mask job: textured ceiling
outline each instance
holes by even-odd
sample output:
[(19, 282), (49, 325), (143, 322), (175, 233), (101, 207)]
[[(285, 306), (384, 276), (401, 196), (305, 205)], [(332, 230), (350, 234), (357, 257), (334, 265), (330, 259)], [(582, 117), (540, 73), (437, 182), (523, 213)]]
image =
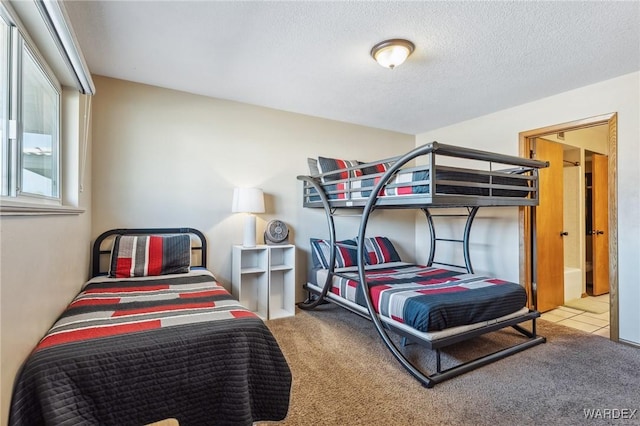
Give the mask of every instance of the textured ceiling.
[[(189, 92), (379, 128), (415, 134), (639, 70), (640, 66), (640, 2), (306, 2), (66, 1), (65, 5), (91, 73)], [(368, 54), (373, 44), (388, 38), (407, 38), (415, 43), (416, 50), (403, 66), (390, 70), (378, 66)]]

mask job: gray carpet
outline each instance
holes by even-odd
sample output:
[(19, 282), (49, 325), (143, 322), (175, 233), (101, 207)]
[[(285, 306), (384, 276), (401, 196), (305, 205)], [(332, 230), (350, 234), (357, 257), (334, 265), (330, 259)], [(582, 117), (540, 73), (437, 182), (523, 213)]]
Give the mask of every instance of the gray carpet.
[[(591, 335), (542, 320), (538, 321), (538, 333), (548, 338), (547, 342), (435, 386), (431, 389), (424, 388), (406, 372), (387, 350), (370, 322), (334, 305), (324, 305), (315, 311), (297, 311), (296, 316), (267, 322), (289, 362), (293, 373), (292, 398), (288, 417), (280, 424), (295, 425), (513, 425), (640, 424), (640, 349), (626, 345), (614, 343), (602, 337)], [(461, 343), (445, 350), (443, 354), (443, 368), (450, 366), (452, 362), (495, 351), (505, 344), (521, 338), (519, 334), (510, 329)], [(406, 348), (410, 357), (432, 371), (435, 367), (434, 353), (413, 344)], [(599, 410), (603, 416), (629, 416), (633, 410), (638, 410), (631, 419), (586, 419), (584, 410)]]

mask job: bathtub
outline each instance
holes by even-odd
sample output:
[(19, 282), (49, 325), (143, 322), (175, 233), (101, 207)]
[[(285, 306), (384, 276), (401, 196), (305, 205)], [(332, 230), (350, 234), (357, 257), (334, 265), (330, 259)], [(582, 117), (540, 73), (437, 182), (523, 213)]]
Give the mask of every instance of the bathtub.
[(572, 300), (581, 298), (583, 293), (582, 286), (582, 270), (578, 268), (566, 267), (564, 269), (564, 301), (566, 302)]

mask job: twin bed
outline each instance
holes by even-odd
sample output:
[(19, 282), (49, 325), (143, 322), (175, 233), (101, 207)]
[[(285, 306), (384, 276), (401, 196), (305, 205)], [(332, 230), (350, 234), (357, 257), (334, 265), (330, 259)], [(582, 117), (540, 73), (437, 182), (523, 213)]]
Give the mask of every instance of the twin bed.
[[(238, 303), (216, 280), (206, 268), (206, 241), (203, 234), (192, 228), (173, 229), (123, 229), (108, 231), (96, 239), (93, 250), (93, 276), (29, 356), (16, 379), (9, 421), (10, 425), (65, 424), (142, 425), (173, 417), (183, 424), (230, 424), (247, 425), (259, 420), (282, 420), (288, 412), (291, 382), (290, 369), (274, 337), (261, 319)], [(103, 249), (111, 243), (113, 249)]]
[[(474, 274), (470, 258), (469, 237), (474, 219), (480, 207), (517, 206), (534, 209), (538, 202), (538, 170), (549, 165), (543, 162), (432, 142), (417, 148), (402, 156), (366, 163), (358, 161), (321, 157), (309, 160), (310, 175), (297, 177), (303, 182), (303, 207), (324, 209), (330, 237), (324, 240), (311, 239), (314, 267), (306, 287), (310, 297), (298, 306), (303, 309), (312, 309), (328, 301), (339, 305), (371, 320), (384, 343), (404, 368), (427, 388), (471, 370), (544, 342), (545, 338), (536, 334), (536, 320), (541, 314), (527, 305), (528, 294), (522, 286), (493, 277)], [(366, 236), (370, 214), (377, 209), (418, 209), (424, 212), (429, 225), (431, 249), (426, 266), (402, 263), (389, 238)], [(443, 370), (441, 364), (441, 349), (452, 344), (505, 328), (511, 326), (525, 338), (514, 345)], [(464, 234), (460, 239), (437, 238), (432, 210), (437, 208), (463, 208), (467, 210)], [(414, 365), (403, 353), (402, 346), (408, 341), (436, 351), (436, 372), (426, 372), (424, 368)], [(357, 209), (361, 211), (361, 220), (356, 238), (337, 241), (335, 219), (341, 215), (341, 209)], [(445, 241), (463, 244), (464, 265), (435, 262), (434, 257), (438, 243)], [(396, 345), (388, 332), (403, 336), (402, 345)], [(535, 307), (535, 293), (531, 292), (530, 305)], [(441, 164), (444, 157), (456, 166)], [(529, 329), (521, 325), (530, 321)]]

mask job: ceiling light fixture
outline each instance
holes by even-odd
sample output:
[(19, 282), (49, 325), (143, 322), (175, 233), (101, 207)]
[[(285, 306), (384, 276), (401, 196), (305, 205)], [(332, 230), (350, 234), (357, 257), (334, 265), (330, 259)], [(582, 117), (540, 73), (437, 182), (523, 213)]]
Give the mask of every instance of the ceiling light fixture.
[(371, 55), (381, 66), (392, 69), (403, 63), (414, 50), (415, 48), (413, 43), (404, 39), (391, 39), (380, 42), (371, 49)]

